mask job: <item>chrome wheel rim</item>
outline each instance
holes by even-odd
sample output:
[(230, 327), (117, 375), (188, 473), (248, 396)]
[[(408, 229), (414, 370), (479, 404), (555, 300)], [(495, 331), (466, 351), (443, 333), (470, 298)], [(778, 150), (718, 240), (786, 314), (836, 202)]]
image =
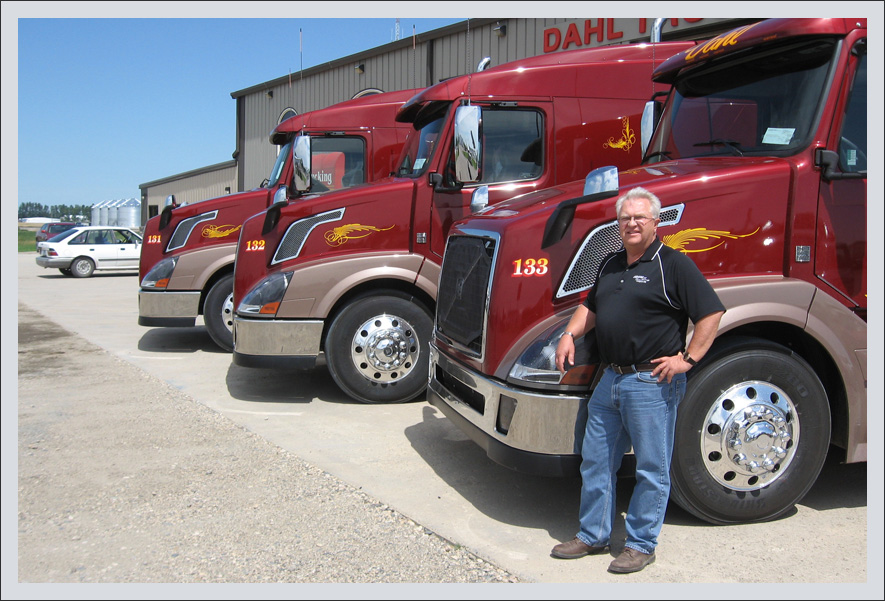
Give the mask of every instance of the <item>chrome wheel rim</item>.
[(415, 329), (409, 322), (397, 316), (385, 314), (368, 319), (355, 333), (351, 345), (351, 357), (356, 368), (361, 375), (372, 382), (383, 383), (393, 383), (406, 377), (413, 369), (419, 354), (420, 346)]
[(226, 298), (221, 307), (221, 318), (222, 322), (228, 331), (232, 333), (233, 331), (233, 314), (234, 310), (233, 303), (233, 292), (226, 297)]
[(794, 405), (789, 397), (778, 387), (764, 381), (746, 381), (733, 386), (721, 394), (714, 402), (705, 419), (700, 441), (704, 465), (710, 475), (723, 486), (740, 491), (754, 491), (769, 485), (783, 475), (794, 457), (799, 438), (799, 422)]

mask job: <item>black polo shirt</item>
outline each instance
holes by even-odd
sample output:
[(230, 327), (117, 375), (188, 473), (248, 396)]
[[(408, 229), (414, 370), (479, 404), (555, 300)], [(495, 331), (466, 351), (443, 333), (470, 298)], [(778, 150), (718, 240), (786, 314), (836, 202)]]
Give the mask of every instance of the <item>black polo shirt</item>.
[(712, 313), (725, 310), (714, 290), (691, 259), (681, 252), (666, 246), (656, 239), (636, 263), (627, 266), (627, 254), (624, 248), (606, 256), (600, 266), (595, 284), (590, 290), (584, 304), (597, 316), (595, 329), (601, 362), (622, 365), (646, 363), (655, 358), (674, 355), (684, 350), (689, 318), (694, 323)]

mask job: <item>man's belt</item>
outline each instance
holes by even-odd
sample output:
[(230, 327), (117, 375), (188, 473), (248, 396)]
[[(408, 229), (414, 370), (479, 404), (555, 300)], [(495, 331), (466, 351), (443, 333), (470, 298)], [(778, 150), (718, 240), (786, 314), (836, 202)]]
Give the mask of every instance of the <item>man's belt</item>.
[(609, 365), (617, 374), (622, 375), (630, 373), (635, 373), (654, 370), (657, 364), (651, 363), (638, 363), (640, 364), (625, 365), (621, 366), (613, 364)]

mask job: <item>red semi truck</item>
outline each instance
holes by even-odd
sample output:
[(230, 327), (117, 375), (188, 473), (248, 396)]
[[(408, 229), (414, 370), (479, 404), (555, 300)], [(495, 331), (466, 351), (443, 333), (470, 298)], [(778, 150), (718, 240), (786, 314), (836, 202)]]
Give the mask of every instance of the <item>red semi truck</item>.
[(523, 196), (453, 225), (441, 271), (427, 398), (497, 462), (518, 471), (555, 476), (577, 474), (587, 395), (602, 370), (593, 360), (593, 333), (581, 341), (580, 360), (562, 376), (555, 367), (554, 351), (569, 319), (594, 283), (602, 257), (621, 247), (614, 206), (617, 196), (639, 185), (657, 194), (662, 204), (658, 234), (663, 243), (689, 254), (712, 284), (727, 308), (714, 346), (688, 376), (687, 393), (679, 408), (672, 472), (673, 499), (700, 519), (720, 524), (773, 519), (789, 510), (814, 484), (831, 444), (844, 450), (844, 462), (867, 460), (867, 300), (866, 255), (867, 100), (866, 19), (787, 19), (764, 21), (735, 30), (673, 56), (656, 70), (654, 80), (671, 86), (641, 167), (592, 173), (585, 180)]
[(278, 189), (293, 178), (291, 149), (300, 135), (312, 138), (314, 193), (343, 189), (390, 176), (410, 128), (394, 120), (397, 109), (419, 90), (405, 90), (367, 96), (288, 118), (270, 133), (270, 142), (280, 147), (278, 158), (268, 179), (257, 189), (177, 207), (172, 202), (146, 224), (140, 264), (139, 325), (154, 327), (193, 327), (198, 315), (203, 315), (206, 328), (214, 342), (224, 350), (232, 351), (232, 299), (235, 250), (241, 227), (246, 219), (270, 206)]
[[(573, 180), (597, 165), (637, 165), (641, 159), (639, 128), (643, 106), (660, 87), (651, 82), (652, 69), (672, 54), (695, 46), (690, 42), (668, 42), (579, 50), (525, 59), (440, 82), (417, 94), (400, 109), (396, 120), (414, 127), (391, 180), (273, 207), (245, 222), (240, 238), (235, 271), (234, 363), (249, 367), (313, 367), (321, 353), (338, 387), (353, 398), (366, 403), (406, 402), (420, 397), (427, 385), (427, 358), (440, 265), (450, 224), (478, 208), (526, 192)], [(478, 146), (484, 146), (482, 163), (477, 161)], [(482, 200), (473, 196), (478, 189), (486, 193)]]

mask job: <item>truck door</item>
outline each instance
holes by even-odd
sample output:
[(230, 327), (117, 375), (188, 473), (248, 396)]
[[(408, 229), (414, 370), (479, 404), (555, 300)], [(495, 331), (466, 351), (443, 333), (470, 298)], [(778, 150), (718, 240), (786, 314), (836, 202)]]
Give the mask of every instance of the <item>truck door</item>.
[(471, 195), (478, 185), (489, 185), (489, 203), (492, 204), (521, 194), (553, 185), (555, 169), (550, 158), (548, 133), (553, 124), (551, 105), (520, 106), (513, 102), (512, 106), (482, 106), (482, 162), (479, 182), (456, 189), (454, 185), (454, 150), (450, 143), (438, 164), (443, 175), (442, 182), (432, 190), (430, 247), (433, 254), (442, 257), (448, 232), (453, 222), (469, 215)]
[(866, 217), (867, 179), (867, 62), (864, 41), (856, 45), (842, 90), (849, 90), (843, 118), (836, 122), (835, 133), (829, 146), (838, 153), (839, 161), (836, 178), (822, 177), (818, 208), (815, 272), (818, 277), (859, 309), (867, 310), (867, 285), (866, 274), (867, 262)]

